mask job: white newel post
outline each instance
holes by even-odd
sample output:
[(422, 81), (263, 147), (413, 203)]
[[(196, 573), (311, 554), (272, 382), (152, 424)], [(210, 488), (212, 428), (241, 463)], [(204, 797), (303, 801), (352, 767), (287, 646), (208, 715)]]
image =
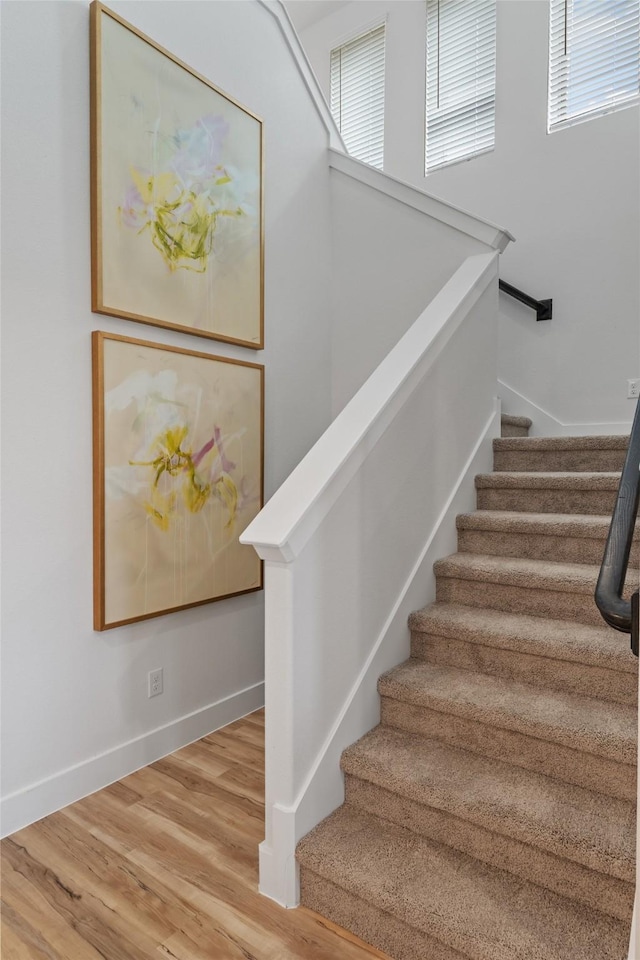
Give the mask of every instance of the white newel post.
[(292, 807), (294, 800), (294, 625), (293, 566), (271, 547), (254, 546), (265, 563), (265, 723), (265, 839), (259, 848), (260, 892), (284, 906), (295, 906), (298, 901), (297, 865), (293, 854), (282, 857), (282, 852), (295, 850), (294, 813)]

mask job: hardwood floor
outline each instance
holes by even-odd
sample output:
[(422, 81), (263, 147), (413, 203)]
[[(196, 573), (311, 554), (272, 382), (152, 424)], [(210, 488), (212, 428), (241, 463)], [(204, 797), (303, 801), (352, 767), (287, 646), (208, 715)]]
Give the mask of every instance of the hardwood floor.
[(257, 847), (263, 836), (263, 776), (264, 718), (261, 710), (6, 838), (1, 844), (2, 890), (2, 960), (237, 960), (368, 960), (385, 956), (304, 908), (285, 910), (257, 893)]

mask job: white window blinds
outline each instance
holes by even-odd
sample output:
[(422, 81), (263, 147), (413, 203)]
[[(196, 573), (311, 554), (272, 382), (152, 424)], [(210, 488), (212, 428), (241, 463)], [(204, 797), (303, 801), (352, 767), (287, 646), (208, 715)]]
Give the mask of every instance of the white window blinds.
[(426, 173), (493, 149), (495, 140), (495, 68), (496, 0), (427, 0), (426, 77)]
[(640, 0), (551, 0), (549, 76), (549, 131), (637, 102), (639, 89)]
[(363, 34), (331, 51), (331, 110), (345, 142), (348, 151), (355, 157), (381, 169), (383, 165), (384, 131), (385, 34), (385, 24), (376, 25)]

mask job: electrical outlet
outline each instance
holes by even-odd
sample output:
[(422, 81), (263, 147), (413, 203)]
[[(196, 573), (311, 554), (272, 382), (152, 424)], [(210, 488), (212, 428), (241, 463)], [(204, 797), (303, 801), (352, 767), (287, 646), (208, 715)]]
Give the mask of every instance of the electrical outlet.
[(627, 397), (630, 399), (636, 399), (640, 397), (640, 377), (635, 379), (628, 379), (628, 390)]
[(163, 667), (155, 670), (150, 671), (148, 675), (148, 696), (149, 698), (157, 696), (163, 693)]

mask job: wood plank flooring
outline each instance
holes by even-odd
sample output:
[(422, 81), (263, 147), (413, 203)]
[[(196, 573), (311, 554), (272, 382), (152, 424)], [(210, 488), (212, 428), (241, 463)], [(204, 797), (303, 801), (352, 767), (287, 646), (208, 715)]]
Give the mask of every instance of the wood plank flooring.
[(368, 960), (385, 956), (307, 909), (285, 910), (257, 893), (258, 845), (264, 834), (264, 716), (261, 710), (6, 838), (1, 844), (2, 960), (305, 960)]

